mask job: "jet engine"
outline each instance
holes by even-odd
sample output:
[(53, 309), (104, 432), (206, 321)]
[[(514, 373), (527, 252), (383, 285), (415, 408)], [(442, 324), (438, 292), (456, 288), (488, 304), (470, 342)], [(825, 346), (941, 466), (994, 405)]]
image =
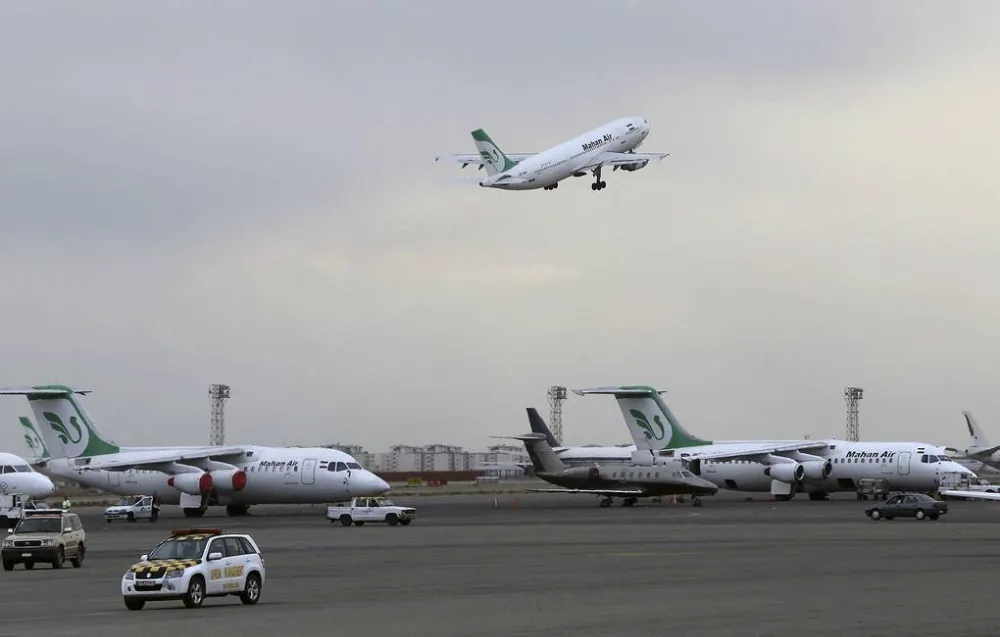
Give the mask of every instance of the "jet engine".
[(597, 467), (574, 467), (564, 471), (562, 474), (565, 478), (581, 480), (596, 480), (600, 478), (600, 469)]
[(645, 167), (649, 162), (649, 160), (643, 160), (632, 163), (616, 166), (616, 168), (620, 168), (622, 171), (631, 172), (639, 170)]
[(832, 473), (833, 469), (831, 460), (828, 459), (824, 460), (806, 461), (801, 465), (804, 469), (804, 479), (817, 481), (827, 479)]
[(184, 493), (191, 495), (198, 495), (205, 494), (210, 492), (213, 484), (212, 475), (206, 472), (198, 473), (193, 472), (174, 475), (168, 479), (168, 485)]
[(772, 465), (765, 469), (765, 474), (778, 481), (789, 483), (794, 483), (801, 482), (805, 476), (805, 467), (801, 464), (796, 462), (786, 463)]
[(210, 473), (212, 482), (218, 490), (235, 492), (243, 490), (246, 486), (247, 482), (247, 474), (242, 470), (236, 468), (231, 470), (217, 470)]

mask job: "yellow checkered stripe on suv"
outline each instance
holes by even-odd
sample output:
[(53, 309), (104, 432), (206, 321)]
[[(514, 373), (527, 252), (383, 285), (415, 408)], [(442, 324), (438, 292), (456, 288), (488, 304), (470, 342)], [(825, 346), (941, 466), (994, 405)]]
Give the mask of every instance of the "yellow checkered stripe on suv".
[(195, 566), (201, 563), (201, 560), (195, 559), (174, 559), (170, 560), (159, 560), (152, 562), (140, 563), (133, 566), (130, 570), (138, 575), (150, 574), (156, 576), (160, 576), (171, 570), (181, 570)]

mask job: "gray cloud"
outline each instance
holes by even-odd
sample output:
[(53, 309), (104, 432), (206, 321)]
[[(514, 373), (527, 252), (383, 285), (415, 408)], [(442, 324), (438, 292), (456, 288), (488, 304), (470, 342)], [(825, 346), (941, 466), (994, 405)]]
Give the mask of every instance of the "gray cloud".
[[(842, 3), (597, 3), (529, 3), (498, 15), (488, 4), (304, 3), (288, 6), (231, 4), (17, 5), (0, 27), (4, 136), (0, 149), (0, 292), (6, 319), (0, 383), (60, 382), (87, 386), (92, 413), (123, 444), (207, 441), (207, 384), (231, 383), (230, 440), (298, 443), (352, 440), (374, 447), (436, 441), (483, 447), (491, 434), (520, 433), (527, 405), (543, 406), (546, 386), (640, 382), (664, 385), (680, 417), (709, 438), (842, 435), (842, 385), (864, 385), (863, 435), (961, 443), (960, 409), (973, 408), (986, 428), (1000, 413), (990, 382), (999, 309), (992, 280), (1000, 265), (992, 240), (999, 229), (991, 150), (998, 144), (994, 6), (909, 4), (907, 11)], [(625, 113), (642, 113), (654, 123), (648, 147), (674, 153), (661, 164), (628, 176), (614, 173), (599, 196), (575, 179), (553, 193), (497, 193), (469, 184), (470, 171), (433, 163), (433, 155), (472, 150), (467, 131), (483, 125), (507, 151), (537, 150)], [(574, 399), (565, 406), (569, 433), (576, 443), (627, 439), (612, 401)], [(13, 419), (27, 408), (12, 398), (0, 403), (0, 442), (23, 452)]]

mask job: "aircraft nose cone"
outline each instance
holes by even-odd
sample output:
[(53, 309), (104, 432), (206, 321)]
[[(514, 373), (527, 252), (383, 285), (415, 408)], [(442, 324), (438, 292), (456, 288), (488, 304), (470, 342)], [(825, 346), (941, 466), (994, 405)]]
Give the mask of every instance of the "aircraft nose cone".
[(389, 484), (371, 472), (365, 471), (364, 472), (352, 474), (351, 481), (351, 491), (352, 495), (364, 497), (371, 497), (378, 496), (389, 490)]
[(53, 482), (47, 478), (43, 476), (38, 476), (39, 480), (38, 481), (39, 490), (46, 496), (53, 494), (55, 490), (55, 486)]

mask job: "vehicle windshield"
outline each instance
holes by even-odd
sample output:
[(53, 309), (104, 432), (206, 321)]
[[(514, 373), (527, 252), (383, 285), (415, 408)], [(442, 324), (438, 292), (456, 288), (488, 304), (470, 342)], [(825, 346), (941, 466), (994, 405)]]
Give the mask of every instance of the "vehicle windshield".
[(148, 561), (161, 560), (184, 559), (201, 559), (209, 538), (205, 539), (191, 540), (192, 539), (178, 540), (168, 539), (163, 542), (148, 555)]
[(390, 499), (386, 498), (382, 498), (382, 499), (376, 501), (377, 505), (380, 506), (395, 506), (394, 502)]
[(61, 533), (61, 519), (56, 517), (29, 517), (21, 520), (13, 532), (17, 534), (34, 533)]
[(117, 504), (117, 506), (130, 506), (138, 502), (140, 498), (137, 496), (126, 496), (121, 498)]

